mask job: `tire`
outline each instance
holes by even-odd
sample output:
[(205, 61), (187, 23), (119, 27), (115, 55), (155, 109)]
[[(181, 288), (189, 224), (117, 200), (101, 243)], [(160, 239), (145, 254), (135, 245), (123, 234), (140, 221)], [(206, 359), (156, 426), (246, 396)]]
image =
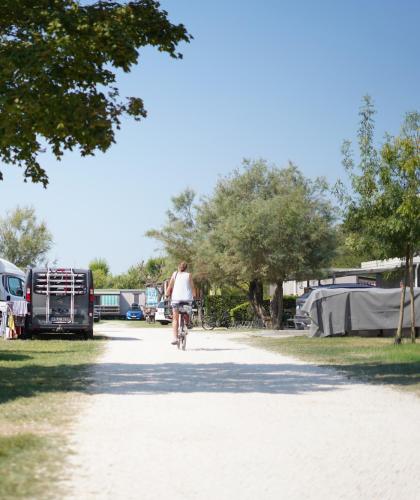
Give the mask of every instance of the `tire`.
[(182, 342), (182, 350), (185, 351), (186, 349), (186, 340), (187, 336), (184, 334), (183, 333)]
[(93, 339), (93, 329), (89, 329), (88, 331), (83, 332), (84, 341), (85, 340)]
[(215, 328), (216, 324), (216, 323), (212, 318), (208, 318), (204, 317), (202, 323), (202, 327), (206, 330), (212, 330)]

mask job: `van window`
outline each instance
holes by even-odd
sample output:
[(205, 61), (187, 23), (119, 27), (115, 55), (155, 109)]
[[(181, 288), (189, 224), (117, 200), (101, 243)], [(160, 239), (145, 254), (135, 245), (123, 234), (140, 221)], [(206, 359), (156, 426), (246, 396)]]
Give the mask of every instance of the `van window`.
[(7, 276), (7, 289), (10, 294), (14, 296), (17, 296), (22, 297), (23, 295), (23, 280), (17, 277), (11, 276)]

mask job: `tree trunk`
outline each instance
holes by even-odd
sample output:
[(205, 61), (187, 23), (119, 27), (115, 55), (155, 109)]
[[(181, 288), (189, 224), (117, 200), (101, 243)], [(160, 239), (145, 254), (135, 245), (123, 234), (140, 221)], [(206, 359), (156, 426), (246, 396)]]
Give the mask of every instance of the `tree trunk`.
[(273, 329), (280, 330), (283, 328), (283, 281), (276, 281), (276, 288), (272, 299), (270, 303), (271, 320)]
[(263, 304), (263, 286), (260, 280), (252, 280), (249, 284), (249, 292), (248, 294), (250, 303), (256, 316), (262, 320), (265, 326), (266, 322), (266, 315)]
[(404, 270), (403, 281), (403, 285), (401, 289), (400, 308), (399, 320), (396, 335), (394, 342), (396, 344), (401, 344), (402, 336), (402, 330), (404, 315), (404, 306), (406, 291), (406, 286), (408, 274), (409, 262), (409, 249), (407, 246), (405, 265)]
[(413, 257), (413, 251), (412, 247), (410, 247), (409, 270), (409, 276), (410, 298), (410, 302), (411, 324), (411, 343), (415, 343), (416, 332), (415, 329), (416, 328), (415, 321), (415, 316), (414, 293), (414, 281), (413, 270), (414, 266)]

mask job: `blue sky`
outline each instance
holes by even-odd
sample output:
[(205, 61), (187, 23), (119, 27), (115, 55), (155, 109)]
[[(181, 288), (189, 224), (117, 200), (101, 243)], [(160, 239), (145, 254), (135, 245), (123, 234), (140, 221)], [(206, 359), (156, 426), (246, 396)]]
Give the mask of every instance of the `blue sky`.
[(54, 247), (50, 255), (62, 265), (85, 266), (94, 257), (105, 257), (114, 273), (124, 272), (131, 264), (158, 254), (156, 242), (144, 237), (145, 230), (162, 226), (172, 197), (189, 185), (201, 196), (210, 193), (218, 178), (239, 166), (243, 158), (264, 158), (282, 167), (291, 159), (308, 177), (325, 176), (331, 183), (342, 175), (340, 147), (344, 138), (354, 139), (358, 123), (358, 110), (363, 94), (372, 94), (377, 110), (377, 137), (379, 142), (386, 131), (397, 134), (405, 112), (420, 108), (420, 75), (418, 29), (420, 3), (416, 0), (283, 1), (217, 0), (210, 1), (168, 0), (161, 2), (173, 22), (183, 22), (194, 37), (193, 43), (180, 47), (185, 59), (176, 61), (151, 49), (144, 50), (138, 66), (128, 75), (120, 75), (121, 94), (142, 96), (149, 114), (147, 119), (139, 123), (126, 119), (117, 136), (117, 143), (105, 154), (99, 153), (92, 159), (68, 153), (60, 163), (47, 153), (42, 158), (51, 179), (48, 189), (23, 183), (20, 170), (9, 166), (2, 166), (5, 179), (1, 185), (0, 214), (18, 205), (33, 205), (39, 217), (46, 221), (54, 237)]

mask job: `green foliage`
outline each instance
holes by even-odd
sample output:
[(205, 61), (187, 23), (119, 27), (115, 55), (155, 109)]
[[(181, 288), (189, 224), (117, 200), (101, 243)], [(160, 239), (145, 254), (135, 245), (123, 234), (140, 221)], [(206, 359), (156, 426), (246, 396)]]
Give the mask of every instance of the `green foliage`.
[(137, 289), (144, 288), (146, 280), (143, 261), (140, 263), (130, 267), (127, 272), (119, 275), (113, 276), (110, 282), (110, 287), (118, 289)]
[(355, 246), (352, 235), (346, 233), (342, 225), (338, 225), (336, 229), (337, 246), (335, 254), (331, 262), (331, 268), (355, 268), (360, 267), (362, 261), (369, 260), (371, 257), (363, 247)]
[(188, 42), (191, 38), (182, 24), (171, 24), (166, 13), (155, 0), (134, 0), (124, 3), (108, 0), (83, 2), (76, 0), (4, 0), (2, 4), (0, 20), (0, 161), (24, 167), (24, 178), (47, 185), (48, 175), (37, 159), (46, 144), (59, 161), (65, 150), (79, 149), (82, 155), (93, 155), (96, 150), (106, 151), (115, 140), (115, 128), (120, 128), (122, 114), (132, 115), (136, 121), (147, 116), (143, 101), (137, 97), (120, 98), (115, 73), (118, 68), (128, 73), (138, 61), (140, 48), (151, 45), (175, 58), (183, 57), (176, 50), (179, 42)]
[(106, 260), (102, 258), (96, 258), (89, 263), (89, 269), (92, 271), (94, 284), (95, 288), (100, 289), (106, 288), (109, 286), (111, 277), (110, 272), (109, 266)]
[(213, 194), (199, 208), (199, 235), (196, 265), (205, 270), (213, 282), (238, 284), (256, 279), (266, 282), (278, 282), (290, 277), (309, 276), (328, 264), (335, 249), (334, 215), (330, 204), (326, 198), (327, 185), (320, 179), (313, 181), (304, 178), (298, 168), (291, 164), (286, 168), (271, 167), (263, 160), (253, 162), (245, 161), (243, 171), (234, 171), (231, 176), (220, 180)]
[(253, 321), (255, 314), (248, 300), (245, 302), (234, 307), (230, 309), (230, 314), (232, 319), (236, 322)]
[(95, 288), (99, 289), (103, 288), (124, 289), (142, 289), (149, 283), (160, 283), (166, 277), (165, 268), (166, 263), (164, 258), (151, 258), (145, 263), (142, 261), (132, 266), (124, 273), (117, 275), (111, 275), (109, 266), (106, 260), (101, 258), (96, 258), (90, 262), (89, 267), (92, 271), (94, 279)]
[(221, 295), (208, 295), (205, 299), (204, 307), (205, 307), (206, 314), (216, 317), (223, 317), (224, 314), (240, 304), (241, 304), (246, 300), (246, 296), (242, 295), (234, 294), (223, 294)]
[(420, 113), (407, 113), (402, 129), (401, 135), (397, 137), (387, 136), (385, 142), (379, 151), (373, 146), (374, 117), (375, 112), (370, 98), (366, 96), (360, 112), (361, 119), (359, 133), (360, 164), (355, 165), (350, 147), (350, 143), (346, 142), (343, 149), (344, 157), (343, 162), (351, 180), (352, 194), (342, 191), (341, 198), (345, 207), (345, 216), (344, 227), (347, 233), (347, 239), (357, 253), (367, 252), (374, 258), (406, 257), (408, 249), (415, 251), (420, 248), (420, 199), (418, 195), (420, 191)]
[(152, 258), (148, 259), (144, 265), (144, 269), (145, 281), (150, 284), (159, 283), (163, 281), (167, 277), (166, 268), (166, 259), (162, 257)]
[(52, 236), (44, 222), (37, 223), (34, 207), (18, 207), (0, 219), (0, 256), (13, 263), (22, 269), (42, 263), (45, 259), (48, 252), (52, 246)]
[(188, 262), (190, 271), (197, 273), (199, 270), (195, 265), (196, 212), (197, 208), (194, 204), (195, 198), (195, 192), (188, 188), (179, 195), (172, 198), (172, 209), (167, 211), (167, 220), (164, 226), (159, 230), (152, 229), (146, 232), (146, 236), (158, 240), (162, 245), (167, 257), (164, 269), (167, 275), (170, 275), (180, 262), (184, 261)]
[(94, 258), (89, 264), (89, 269), (93, 271), (101, 271), (105, 274), (103, 275), (108, 275), (110, 271), (108, 262), (105, 259), (101, 258)]

